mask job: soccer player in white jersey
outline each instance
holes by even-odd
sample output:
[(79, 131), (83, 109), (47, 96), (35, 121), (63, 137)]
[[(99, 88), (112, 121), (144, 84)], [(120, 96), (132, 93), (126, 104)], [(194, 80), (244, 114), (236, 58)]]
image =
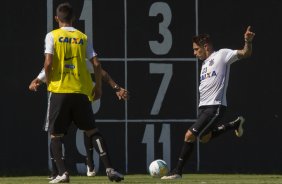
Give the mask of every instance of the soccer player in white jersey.
[(205, 143), (223, 133), (230, 130), (235, 130), (235, 134), (239, 137), (241, 137), (243, 133), (243, 127), (244, 119), (241, 115), (235, 120), (228, 123), (222, 124), (221, 120), (227, 107), (226, 94), (228, 83), (230, 68), (231, 64), (236, 61), (251, 56), (252, 52), (252, 43), (255, 33), (251, 32), (250, 25), (244, 35), (244, 39), (245, 43), (243, 49), (239, 50), (223, 49), (216, 51), (214, 51), (210, 37), (206, 34), (202, 34), (192, 38), (194, 54), (198, 59), (203, 61), (201, 69), (199, 91), (200, 95), (197, 121), (186, 131), (184, 138), (184, 143), (178, 159), (176, 167), (160, 179), (177, 179), (182, 177), (182, 172), (185, 162), (188, 160), (192, 153), (196, 138), (198, 137), (201, 142)]
[[(87, 171), (86, 175), (89, 176), (95, 176), (96, 174), (94, 162), (93, 157), (93, 145), (90, 139), (84, 134), (84, 143), (86, 151), (86, 159)], [(119, 100), (124, 99), (122, 100), (127, 100), (129, 97), (129, 92), (125, 89), (124, 88), (119, 86), (112, 78), (103, 68), (102, 70), (102, 80), (107, 83), (112, 87), (116, 94)], [(36, 78), (32, 80), (28, 88), (32, 91), (37, 91), (38, 88), (41, 84), (46, 82), (46, 77), (45, 73), (44, 68), (43, 68)], [(58, 175), (58, 171), (53, 157), (52, 151), (50, 151), (51, 161), (51, 174), (49, 178), (49, 179), (53, 179)], [(92, 71), (91, 66), (87, 65), (88, 68), (90, 73), (92, 73), (95, 71)], [(49, 149), (51, 150), (51, 145)]]

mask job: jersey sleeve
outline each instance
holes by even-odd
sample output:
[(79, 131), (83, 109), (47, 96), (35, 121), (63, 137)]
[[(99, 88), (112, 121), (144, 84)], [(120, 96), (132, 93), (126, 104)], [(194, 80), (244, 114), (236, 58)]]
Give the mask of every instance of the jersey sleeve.
[(220, 49), (220, 51), (222, 55), (222, 56), (224, 59), (225, 63), (230, 64), (231, 64), (236, 61), (238, 60), (237, 54), (237, 50), (227, 49)]
[(44, 53), (47, 54), (45, 53), (50, 54), (54, 54), (54, 38), (52, 33), (50, 32), (46, 35), (45, 40), (45, 49)]
[(87, 44), (86, 53), (87, 51), (86, 55), (89, 60), (98, 55), (97, 54), (95, 51), (94, 51), (92, 42), (88, 39), (87, 40)]

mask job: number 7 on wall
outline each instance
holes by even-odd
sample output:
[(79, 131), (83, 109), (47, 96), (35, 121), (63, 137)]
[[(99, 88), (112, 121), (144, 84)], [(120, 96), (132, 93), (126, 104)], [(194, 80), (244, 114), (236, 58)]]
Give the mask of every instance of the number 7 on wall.
[(151, 75), (152, 74), (164, 74), (162, 80), (156, 97), (151, 110), (151, 115), (158, 115), (161, 107), (166, 93), (170, 82), (172, 77), (173, 71), (172, 67), (173, 68), (172, 64), (154, 63), (150, 63), (150, 67), (149, 65)]

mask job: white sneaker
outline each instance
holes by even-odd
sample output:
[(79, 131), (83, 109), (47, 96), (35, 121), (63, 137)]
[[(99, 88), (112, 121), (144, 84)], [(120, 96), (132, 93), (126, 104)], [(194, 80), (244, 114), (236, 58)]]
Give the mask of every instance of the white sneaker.
[(50, 176), (46, 179), (51, 180), (52, 180), (56, 178), (56, 176), (51, 176), (53, 175)]
[(52, 180), (48, 183), (69, 183), (70, 179), (69, 180), (69, 175), (66, 173), (65, 172), (62, 176), (58, 175), (55, 179)]
[(175, 169), (173, 169), (173, 170), (169, 172), (166, 176), (161, 177), (161, 179), (165, 180), (180, 179), (183, 177), (181, 176), (180, 172)]
[(161, 179), (166, 180), (179, 179), (183, 178), (180, 176), (182, 175), (176, 174), (172, 174), (174, 175), (169, 175), (161, 177)]
[(234, 121), (237, 123), (237, 120), (239, 124), (237, 129), (235, 129), (235, 133), (237, 137), (241, 137), (242, 136), (244, 131), (243, 126), (243, 124), (245, 121), (244, 117), (240, 116)]
[(87, 176), (92, 177), (96, 175), (95, 168), (91, 171), (90, 170), (89, 166), (87, 166)]

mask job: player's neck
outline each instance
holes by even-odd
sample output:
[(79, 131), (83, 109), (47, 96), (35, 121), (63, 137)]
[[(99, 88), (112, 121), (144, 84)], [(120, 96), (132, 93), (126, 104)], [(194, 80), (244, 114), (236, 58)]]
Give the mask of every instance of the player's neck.
[(211, 50), (207, 50), (206, 53), (206, 54), (207, 59), (214, 51), (213, 49), (209, 49)]
[(59, 25), (60, 29), (62, 27), (72, 27), (72, 23), (60, 22), (59, 21)]

